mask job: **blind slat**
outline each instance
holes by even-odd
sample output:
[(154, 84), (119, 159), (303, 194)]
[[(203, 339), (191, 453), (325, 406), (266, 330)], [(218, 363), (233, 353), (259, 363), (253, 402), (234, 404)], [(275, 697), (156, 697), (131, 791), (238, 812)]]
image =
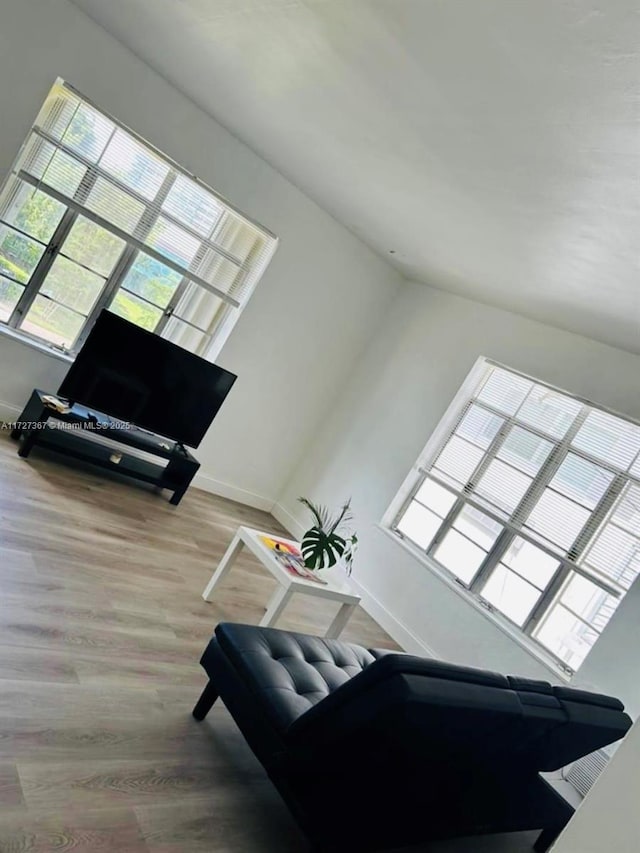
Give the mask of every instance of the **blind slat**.
[(219, 290), (208, 282), (201, 279), (195, 274), (186, 272), (184, 268), (163, 254), (140, 242), (113, 224), (108, 222), (88, 208), (74, 201), (67, 198), (61, 193), (24, 172), (18, 172), (18, 178), (46, 192), (52, 197), (62, 202), (68, 207), (85, 216), (99, 225), (127, 242), (131, 245), (182, 275), (186, 275), (200, 286), (218, 296), (235, 307), (239, 307), (241, 303)]
[[(81, 167), (98, 176), (102, 186), (121, 204), (125, 203), (141, 212), (147, 211), (166, 220), (197, 242), (201, 242), (239, 267), (243, 267), (244, 262), (210, 238), (212, 232), (202, 235), (192, 224), (190, 220), (198, 222), (202, 214), (200, 210), (191, 206), (196, 190), (203, 196), (203, 192), (198, 186), (190, 187), (185, 179), (175, 178), (182, 181), (180, 198), (175, 182), (162, 204), (156, 204), (146, 198), (141, 187), (128, 186), (117, 174), (105, 170), (101, 161), (95, 164), (81, 154), (75, 152), (68, 146), (52, 137), (40, 128), (35, 128), (33, 136), (44, 141), (46, 146), (40, 155), (29, 154), (34, 163), (26, 169), (34, 176), (46, 181), (73, 198), (79, 182), (77, 178)], [(211, 228), (213, 230), (224, 213), (224, 209), (216, 205), (217, 212)], [(105, 204), (105, 209), (116, 215), (115, 204)], [(145, 181), (144, 173), (140, 180)]]
[(88, 216), (119, 236), (126, 232), (127, 242), (181, 273), (235, 307), (245, 303), (276, 247), (276, 238), (265, 229), (257, 226), (225, 202), (214, 192), (112, 118), (102, 113), (61, 80), (49, 94), (14, 168), (14, 173), (46, 193)]
[[(448, 431), (418, 469), (422, 476), (392, 525), (468, 586), (471, 593), (506, 616), (570, 667), (579, 666), (640, 571), (640, 424), (487, 361), (485, 372)], [(469, 546), (469, 541), (483, 545), (484, 557)]]

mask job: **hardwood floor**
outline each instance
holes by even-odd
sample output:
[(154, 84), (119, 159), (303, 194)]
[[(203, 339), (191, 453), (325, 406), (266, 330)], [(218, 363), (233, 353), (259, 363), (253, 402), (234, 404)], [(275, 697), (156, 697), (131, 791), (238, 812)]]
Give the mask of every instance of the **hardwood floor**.
[[(0, 853), (90, 853), (303, 853), (308, 848), (299, 830), (221, 703), (217, 703), (203, 724), (196, 723), (189, 714), (206, 680), (197, 661), (219, 620), (258, 622), (275, 584), (245, 550), (211, 603), (201, 600), (201, 591), (240, 523), (278, 532), (279, 526), (271, 516), (192, 488), (177, 509), (151, 490), (70, 464), (36, 449), (28, 461), (20, 459), (6, 432), (0, 432)], [(323, 634), (338, 605), (313, 599), (294, 599), (281, 622), (282, 627)], [(530, 851), (531, 837), (519, 836), (515, 841), (474, 839), (431, 846), (433, 852)], [(359, 608), (342, 637), (369, 646), (395, 647), (393, 641)]]
[[(202, 725), (189, 715), (206, 679), (197, 661), (219, 620), (258, 622), (275, 584), (246, 552), (210, 604), (199, 597), (239, 523), (275, 531), (282, 530), (270, 515), (191, 489), (177, 509), (152, 490), (79, 467), (36, 449), (28, 461), (18, 458), (16, 444), (0, 432), (0, 852), (68, 850), (131, 853), (197, 853), (201, 851), (305, 851), (305, 841), (221, 703), (216, 706)], [(282, 620), (282, 627), (322, 633), (338, 605), (294, 599)], [(369, 645), (394, 647), (392, 640), (361, 610), (357, 611), (343, 637)]]

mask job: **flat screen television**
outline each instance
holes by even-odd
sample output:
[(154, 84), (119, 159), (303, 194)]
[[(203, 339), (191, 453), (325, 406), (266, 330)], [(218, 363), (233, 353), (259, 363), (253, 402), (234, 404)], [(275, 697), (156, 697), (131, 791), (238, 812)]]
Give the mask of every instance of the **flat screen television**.
[(170, 342), (123, 319), (107, 310), (103, 309), (57, 392), (61, 397), (194, 448), (198, 446), (237, 378), (234, 374), (201, 358)]

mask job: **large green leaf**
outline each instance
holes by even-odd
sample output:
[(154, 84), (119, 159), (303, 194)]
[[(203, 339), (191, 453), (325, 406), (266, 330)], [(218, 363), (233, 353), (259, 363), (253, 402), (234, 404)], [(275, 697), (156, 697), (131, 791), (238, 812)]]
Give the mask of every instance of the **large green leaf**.
[(315, 525), (305, 533), (301, 543), (301, 549), (305, 565), (312, 570), (327, 568), (334, 565), (343, 554), (346, 547), (346, 540), (334, 532), (327, 533)]

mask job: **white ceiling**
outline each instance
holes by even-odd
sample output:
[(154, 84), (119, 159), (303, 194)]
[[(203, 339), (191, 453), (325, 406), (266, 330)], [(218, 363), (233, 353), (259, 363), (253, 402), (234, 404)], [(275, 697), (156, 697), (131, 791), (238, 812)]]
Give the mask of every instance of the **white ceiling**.
[(637, 0), (107, 0), (72, 1), (251, 147), (410, 278), (508, 308), (640, 353), (640, 5)]

